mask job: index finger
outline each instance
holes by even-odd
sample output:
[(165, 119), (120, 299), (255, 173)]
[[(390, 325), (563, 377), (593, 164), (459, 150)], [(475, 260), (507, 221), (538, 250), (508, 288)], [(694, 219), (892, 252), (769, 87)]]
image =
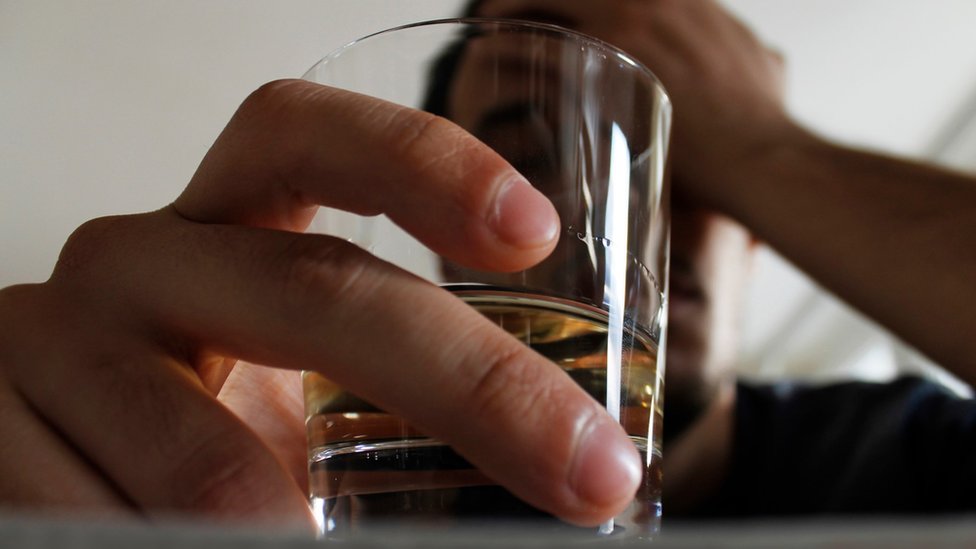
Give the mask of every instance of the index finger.
[(272, 82), (248, 97), (221, 135), (174, 206), (183, 216), (198, 222), (240, 224), (289, 230), (304, 230), (320, 204), (365, 215), (384, 214), (437, 252), (467, 266), (483, 270), (516, 271), (541, 261), (555, 246), (560, 224), (553, 205), (494, 151), (457, 126), (443, 118), (362, 95), (299, 80)]

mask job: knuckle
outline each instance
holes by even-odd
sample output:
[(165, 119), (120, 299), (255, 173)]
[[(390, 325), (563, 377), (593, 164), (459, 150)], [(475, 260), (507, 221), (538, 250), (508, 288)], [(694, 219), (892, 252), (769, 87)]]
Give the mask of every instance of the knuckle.
[(238, 110), (237, 117), (251, 120), (255, 118), (275, 117), (280, 114), (282, 110), (291, 108), (295, 104), (309, 95), (310, 84), (300, 80), (286, 79), (273, 81), (264, 84), (248, 95)]
[(444, 118), (420, 111), (398, 110), (392, 117), (388, 127), (395, 147), (394, 154), (410, 169), (419, 175), (423, 175), (444, 164), (444, 160), (455, 157), (473, 147), (473, 139), (469, 139), (466, 133), (453, 123)]
[(86, 272), (112, 247), (108, 244), (117, 242), (119, 234), (125, 234), (125, 230), (120, 230), (126, 217), (122, 216), (113, 216), (93, 219), (82, 224), (69, 236), (60, 254), (55, 267), (54, 276), (58, 278), (70, 275), (79, 275)]
[(296, 238), (293, 244), (284, 252), (286, 259), (274, 263), (284, 266), (280, 275), (284, 309), (300, 315), (311, 307), (317, 307), (322, 310), (332, 307), (339, 301), (345, 300), (354, 302), (359, 300), (363, 294), (370, 292), (374, 284), (379, 283), (372, 267), (377, 263), (368, 253), (354, 245), (340, 240), (327, 237), (311, 238), (307, 235), (298, 235), (305, 238)]
[[(223, 135), (231, 135), (238, 139), (250, 137), (254, 139), (295, 147), (306, 141), (302, 139), (288, 139), (289, 135), (281, 135), (297, 128), (294, 122), (302, 118), (303, 107), (318, 94), (325, 93), (331, 89), (300, 80), (289, 79), (272, 81), (262, 85), (246, 97), (228, 125), (228, 131)], [(299, 150), (291, 154), (299, 154), (303, 151)]]
[(274, 165), (279, 179), (286, 182), (293, 179), (314, 162), (317, 138), (313, 135), (302, 135), (315, 126), (309, 123), (310, 117), (318, 116), (315, 104), (331, 103), (340, 90), (302, 80), (284, 79), (266, 83), (251, 93), (242, 103), (222, 134), (220, 140), (229, 142), (228, 150), (242, 152), (249, 156), (234, 155), (235, 161), (242, 165), (247, 165), (254, 160), (252, 151), (272, 147), (278, 160)]
[(511, 417), (524, 418), (538, 403), (547, 402), (553, 388), (542, 365), (533, 359), (530, 351), (517, 347), (510, 349), (499, 351), (476, 380), (471, 393), (471, 398), (475, 412), (482, 417), (504, 418)]

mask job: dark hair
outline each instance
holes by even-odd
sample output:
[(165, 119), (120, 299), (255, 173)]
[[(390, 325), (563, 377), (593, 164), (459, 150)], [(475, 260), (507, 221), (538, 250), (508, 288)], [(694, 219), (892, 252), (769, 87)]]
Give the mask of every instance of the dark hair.
[(470, 0), (462, 12), (462, 17), (475, 17), (479, 8), (483, 4), (485, 0)]
[[(468, 37), (462, 36), (444, 50), (433, 62), (429, 74), (428, 85), (422, 105), (422, 109), (431, 113), (446, 117), (448, 113), (448, 103), (450, 88), (467, 43)], [(470, 0), (461, 13), (460, 17), (474, 17), (485, 0)]]

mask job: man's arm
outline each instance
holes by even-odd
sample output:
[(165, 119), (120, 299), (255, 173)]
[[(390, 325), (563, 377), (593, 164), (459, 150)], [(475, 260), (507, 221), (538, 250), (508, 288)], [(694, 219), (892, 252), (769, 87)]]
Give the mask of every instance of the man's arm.
[(854, 150), (817, 138), (791, 120), (783, 105), (782, 59), (713, 0), (653, 1), (625, 6), (631, 24), (617, 31), (611, 41), (637, 55), (660, 76), (674, 103), (673, 169), (676, 191), (735, 218), (824, 285), (969, 382), (976, 384), (976, 264), (976, 179), (931, 167)]
[(976, 179), (932, 167), (836, 146), (795, 128), (761, 154), (742, 162), (727, 173), (725, 185), (712, 188), (712, 199), (826, 287), (871, 316), (970, 383), (976, 385), (976, 269)]

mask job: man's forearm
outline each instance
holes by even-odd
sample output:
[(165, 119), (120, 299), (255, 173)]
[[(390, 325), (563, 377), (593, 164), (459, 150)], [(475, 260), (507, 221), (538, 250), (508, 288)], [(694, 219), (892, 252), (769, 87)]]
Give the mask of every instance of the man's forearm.
[(722, 207), (824, 285), (971, 383), (976, 383), (976, 260), (976, 179), (928, 166), (839, 147), (799, 131), (782, 141), (749, 165), (728, 176), (733, 182), (722, 191)]

